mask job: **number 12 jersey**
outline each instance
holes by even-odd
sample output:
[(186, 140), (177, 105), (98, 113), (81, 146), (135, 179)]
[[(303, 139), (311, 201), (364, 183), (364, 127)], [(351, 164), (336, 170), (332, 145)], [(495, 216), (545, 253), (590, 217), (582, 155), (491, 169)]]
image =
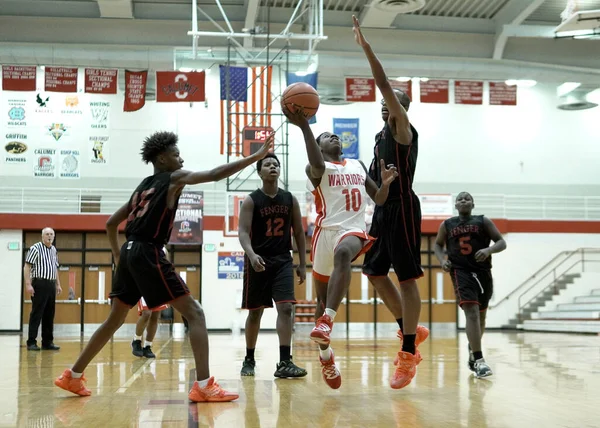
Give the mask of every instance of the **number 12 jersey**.
[(365, 215), (366, 201), (368, 197), (365, 185), (366, 173), (361, 163), (354, 159), (346, 159), (341, 162), (331, 162), (325, 161), (325, 172), (321, 178), (320, 184), (316, 189), (308, 179), (307, 187), (314, 195), (317, 215), (315, 226), (320, 228), (333, 230), (346, 229), (366, 230)]

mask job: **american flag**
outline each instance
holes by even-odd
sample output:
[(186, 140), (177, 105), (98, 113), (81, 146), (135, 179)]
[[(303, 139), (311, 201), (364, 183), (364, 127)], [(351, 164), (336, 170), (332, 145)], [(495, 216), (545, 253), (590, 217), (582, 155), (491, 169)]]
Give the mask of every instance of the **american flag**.
[[(220, 66), (220, 95), (221, 102), (220, 125), (220, 153), (225, 154), (225, 148), (227, 144), (229, 154), (240, 156), (242, 151), (242, 129), (247, 126), (271, 126), (271, 117), (265, 113), (271, 113), (272, 105), (271, 83), (272, 79), (272, 67), (256, 67), (250, 68), (244, 67)], [(230, 116), (228, 121), (227, 114), (227, 103), (229, 103)], [(245, 113), (263, 113), (258, 115)], [(229, 92), (227, 90), (229, 83)]]

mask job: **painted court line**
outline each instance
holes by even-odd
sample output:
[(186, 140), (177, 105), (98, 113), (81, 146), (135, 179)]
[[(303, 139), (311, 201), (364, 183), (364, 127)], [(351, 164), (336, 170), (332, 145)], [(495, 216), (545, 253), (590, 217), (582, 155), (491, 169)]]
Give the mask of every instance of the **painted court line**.
[(164, 348), (168, 346), (172, 340), (171, 336), (166, 343), (162, 346), (156, 354), (157, 358), (155, 359), (149, 359), (142, 365), (134, 373), (115, 393), (125, 393), (130, 386), (143, 374), (144, 369), (148, 366), (159, 357), (162, 352)]

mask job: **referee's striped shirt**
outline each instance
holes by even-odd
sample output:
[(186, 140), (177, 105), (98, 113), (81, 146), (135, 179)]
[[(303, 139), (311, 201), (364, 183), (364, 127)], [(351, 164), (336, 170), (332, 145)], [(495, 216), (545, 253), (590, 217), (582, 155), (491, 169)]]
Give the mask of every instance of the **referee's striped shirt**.
[(32, 279), (38, 278), (50, 280), (56, 280), (57, 268), (59, 265), (56, 248), (52, 246), (48, 248), (41, 241), (31, 246), (25, 260), (28, 263), (32, 265), (31, 274)]

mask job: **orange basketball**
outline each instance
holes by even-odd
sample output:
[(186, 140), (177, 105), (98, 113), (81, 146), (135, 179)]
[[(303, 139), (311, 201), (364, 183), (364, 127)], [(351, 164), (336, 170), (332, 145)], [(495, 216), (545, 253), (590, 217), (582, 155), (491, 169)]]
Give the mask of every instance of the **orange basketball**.
[(312, 118), (316, 113), (320, 104), (319, 96), (316, 90), (310, 85), (304, 82), (297, 82), (288, 86), (283, 92), (281, 100), (281, 105), (287, 107), (288, 110), (293, 113), (296, 111), (296, 107), (302, 107), (306, 118)]

